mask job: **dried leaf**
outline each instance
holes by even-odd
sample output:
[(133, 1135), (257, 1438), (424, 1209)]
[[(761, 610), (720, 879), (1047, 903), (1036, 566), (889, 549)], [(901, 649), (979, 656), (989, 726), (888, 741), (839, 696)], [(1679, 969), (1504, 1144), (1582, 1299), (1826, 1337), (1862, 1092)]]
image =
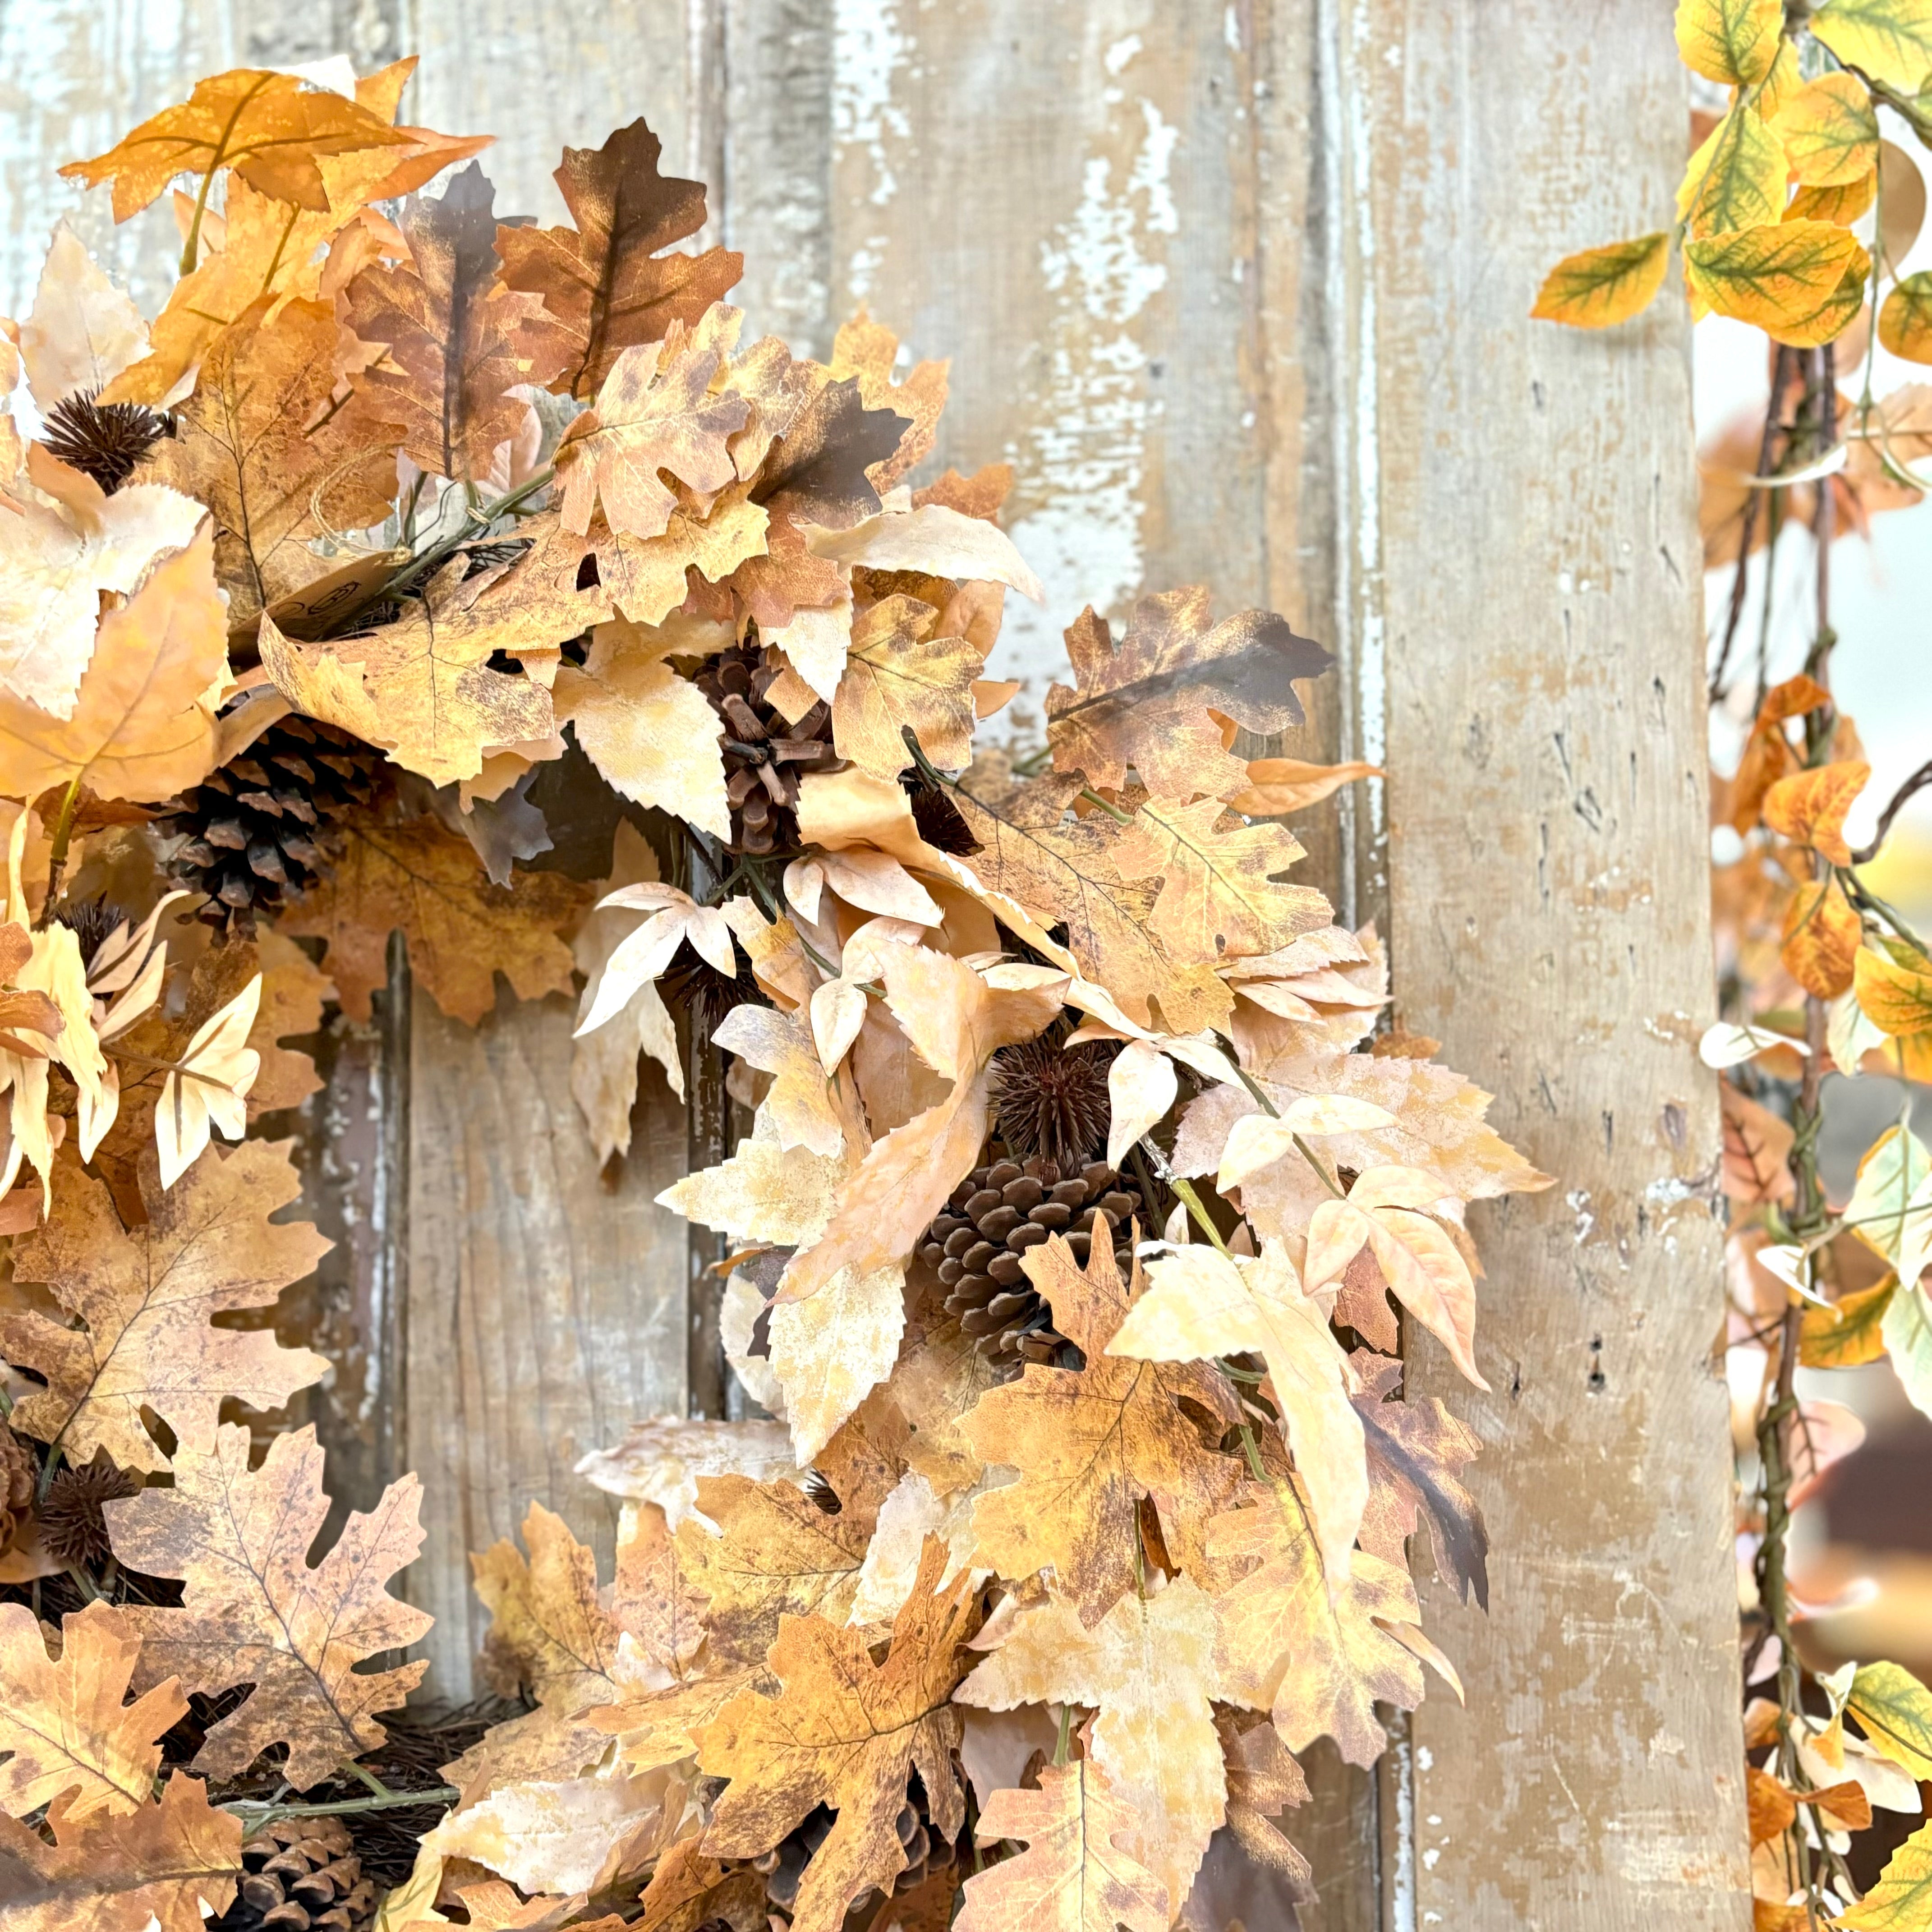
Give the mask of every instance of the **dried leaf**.
[(1830, 865), (1850, 866), (1853, 859), (1842, 832), (1844, 818), (1871, 775), (1870, 766), (1862, 760), (1849, 759), (1808, 769), (1777, 781), (1764, 795), (1761, 813), (1763, 824), (1781, 836), (1813, 848)]
[(889, 407), (868, 408), (863, 398), (859, 376), (822, 382), (791, 418), (766, 458), (754, 496), (772, 512), (775, 530), (780, 516), (842, 531), (880, 512), (883, 506), (870, 472), (894, 456), (910, 420)]
[(1726, 1081), (1720, 1081), (1724, 1137), (1722, 1184), (1725, 1196), (1743, 1206), (1792, 1198), (1796, 1185), (1787, 1162), (1794, 1136), (1791, 1127), (1768, 1110), (1738, 1092)]
[(911, 728), (930, 761), (951, 770), (969, 762), (974, 717), (971, 688), (982, 668), (983, 656), (964, 637), (929, 636), (940, 614), (929, 604), (911, 596), (893, 595), (865, 608), (854, 617), (843, 676), (838, 680), (832, 710), (834, 742), (838, 753), (877, 777), (892, 779), (914, 761), (902, 733)]
[(946, 1552), (937, 1538), (928, 1540), (914, 1591), (894, 1621), (890, 1648), (883, 1664), (874, 1664), (864, 1631), (836, 1628), (818, 1617), (786, 1619), (770, 1652), (770, 1664), (783, 1688), (776, 1697), (747, 1690), (728, 1704), (700, 1738), (699, 1764), (706, 1774), (729, 1779), (703, 1840), (705, 1850), (724, 1856), (751, 1857), (777, 1844), (820, 1803), (836, 1810), (833, 1826), (806, 1865), (793, 1912), (795, 1932), (837, 1932), (849, 1904), (874, 1885), (888, 1888), (907, 1861), (895, 1824), (904, 1802), (908, 1774), (918, 1772), (936, 1834), (952, 1838), (964, 1822), (963, 1796), (952, 1760), (961, 1730), (950, 1697), (964, 1671), (960, 1647), (976, 1612), (967, 1578), (941, 1589)]
[(636, 1777), (605, 1771), (593, 1776), (560, 1780), (532, 1780), (510, 1784), (446, 1817), (422, 1840), (424, 1850), (448, 1858), (465, 1858), (502, 1874), (526, 1892), (580, 1894), (602, 1889), (646, 1865), (665, 1827), (664, 1810), (670, 1781), (665, 1773)]
[(130, 1607), (124, 1612), (142, 1638), (137, 1688), (176, 1675), (185, 1691), (214, 1694), (244, 1683), (255, 1687), (247, 1700), (209, 1730), (194, 1767), (218, 1778), (238, 1774), (272, 1743), (290, 1748), (284, 1776), (303, 1790), (382, 1742), (386, 1733), (370, 1714), (399, 1706), (428, 1666), (421, 1661), (371, 1673), (352, 1666), (386, 1650), (404, 1648), (424, 1636), (433, 1619), (387, 1594), (385, 1582), (415, 1558), (423, 1536), (416, 1520), (422, 1486), (412, 1474), (388, 1486), (374, 1512), (350, 1515), (334, 1545), (316, 1566), (306, 1560), (328, 1511), (321, 1482), (322, 1455), (311, 1427), (273, 1438), (260, 1471), (250, 1472), (248, 1430), (224, 1424), (208, 1453), (182, 1444), (175, 1456), (173, 1489), (150, 1489), (106, 1508), (110, 1534), (122, 1562), (146, 1574), (184, 1581), (182, 1608)]
[(0, 1753), (12, 1753), (0, 1766), (0, 1808), (13, 1817), (25, 1816), (66, 1792), (64, 1816), (76, 1823), (103, 1809), (123, 1815), (141, 1810), (150, 1798), (160, 1762), (160, 1738), (188, 1710), (187, 1701), (172, 1680), (157, 1686), (131, 1705), (122, 1704), (140, 1646), (118, 1612), (101, 1601), (63, 1618), (60, 1655), (50, 1661), (39, 1623), (29, 1608), (18, 1604), (0, 1604)]
[(490, 884), (468, 842), (447, 832), (434, 818), (393, 824), (358, 820), (346, 824), (346, 849), (328, 878), (280, 917), (284, 933), (319, 936), (328, 940), (327, 967), (339, 987), (344, 1012), (354, 1019), (368, 1020), (372, 992), (388, 984), (387, 940), (391, 930), (401, 929), (408, 941), (412, 970), (445, 1013), (473, 1025), (496, 1004), (495, 973), (503, 973), (520, 999), (572, 991), (572, 956), (561, 933), (573, 925), (583, 906), (585, 890), (558, 872), (520, 873), (512, 891)]
[(236, 1141), (242, 1138), (247, 1127), (246, 1097), (260, 1068), (260, 1055), (248, 1042), (259, 1012), (262, 981), (258, 973), (236, 998), (200, 1027), (164, 1080), (154, 1114), (159, 1181), (163, 1190), (170, 1188), (209, 1146), (212, 1130)]
[(1044, 590), (1009, 538), (992, 522), (935, 502), (910, 509), (886, 512), (842, 531), (814, 531), (807, 541), (812, 554), (850, 568), (856, 566), (883, 572), (916, 572), (938, 580), (956, 579), (1004, 585), (1040, 602)]
[(1104, 620), (1088, 610), (1066, 634), (1078, 688), (1056, 685), (1048, 693), (1048, 737), (1057, 770), (1083, 770), (1090, 782), (1106, 788), (1121, 786), (1131, 766), (1149, 791), (1177, 800), (1236, 790), (1246, 778), (1244, 764), (1222, 749), (1221, 728), (1210, 711), (1259, 733), (1275, 733), (1306, 722), (1292, 680), (1317, 676), (1333, 663), (1332, 656), (1273, 614), (1252, 610), (1214, 623), (1208, 591), (1197, 587), (1140, 598), (1118, 647)]
[(1827, 873), (1822, 880), (1801, 884), (1792, 894), (1785, 911), (1780, 957), (1786, 968), (1801, 986), (1820, 998), (1834, 999), (1852, 987), (1863, 929), (1858, 912), (1851, 905), (1835, 873)]
[(1232, 795), (1228, 802), (1232, 810), (1252, 818), (1284, 814), (1302, 810), (1328, 797), (1342, 786), (1364, 778), (1384, 776), (1381, 767), (1358, 761), (1326, 766), (1291, 758), (1251, 760), (1246, 765), (1247, 788)]
[(699, 232), (706, 222), (704, 184), (659, 174), (660, 141), (641, 119), (614, 132), (596, 149), (566, 148), (555, 178), (575, 228), (502, 227), (496, 238), (504, 282), (512, 290), (542, 296), (544, 313), (540, 327), (568, 344), (567, 352), (550, 356), (559, 366), (554, 387), (586, 399), (602, 386), (622, 350), (661, 340), (674, 322), (691, 326), (736, 283), (742, 271), (742, 256), (719, 248), (694, 256), (662, 252)]
[[(898, 382), (892, 378), (900, 344), (892, 330), (872, 320), (862, 305), (856, 316), (840, 326), (835, 338), (830, 373), (835, 380), (856, 377), (862, 400), (868, 409), (892, 409), (910, 421), (892, 454), (870, 467), (870, 480), (882, 491), (898, 483), (930, 452), (936, 440), (938, 424), (946, 399), (949, 362), (927, 361), (918, 363)], [(971, 575), (964, 571), (941, 574)]]
[(101, 1448), (123, 1468), (159, 1470), (168, 1462), (142, 1423), (141, 1409), (148, 1407), (176, 1433), (182, 1450), (204, 1452), (214, 1443), (218, 1406), (230, 1395), (259, 1410), (277, 1410), (327, 1370), (326, 1360), (308, 1350), (281, 1348), (271, 1330), (216, 1327), (216, 1315), (272, 1306), (284, 1288), (307, 1274), (329, 1245), (307, 1223), (278, 1224), (269, 1218), (301, 1192), (286, 1143), (249, 1142), (227, 1155), (208, 1154), (172, 1189), (163, 1192), (151, 1163), (143, 1162), (140, 1192), (149, 1218), (132, 1233), (124, 1230), (106, 1186), (79, 1170), (63, 1174), (45, 1225), (16, 1243), (16, 1277), (50, 1288), (62, 1308), (87, 1325), (72, 1329), (24, 1310), (0, 1312), (6, 1358), (46, 1376), (49, 1388), (24, 1397), (12, 1411), (12, 1426), (59, 1447), (71, 1462), (85, 1462)]
[(1242, 1465), (1204, 1444), (1201, 1430), (1180, 1406), (1183, 1401), (1226, 1428), (1239, 1418), (1222, 1379), (1203, 1368), (1130, 1360), (1113, 1351), (1142, 1282), (1137, 1258), (1132, 1285), (1122, 1282), (1108, 1244), (1095, 1242), (1084, 1271), (1064, 1240), (1056, 1236), (1022, 1257), (1028, 1279), (1052, 1306), (1056, 1328), (1083, 1352), (1086, 1366), (1079, 1371), (1028, 1364), (1018, 1382), (989, 1390), (961, 1425), (963, 1434), (985, 1462), (1016, 1465), (1019, 1480), (980, 1497), (974, 1514), (980, 1558), (1014, 1581), (1052, 1565), (1058, 1586), (1091, 1628), (1134, 1586), (1140, 1499), (1152, 1502), (1168, 1549), (1183, 1570), (1198, 1579), (1204, 1574), (1202, 1532), (1208, 1518), (1238, 1491)]
[(147, 328), (131, 300), (92, 260), (64, 216), (55, 226), (30, 316), (20, 329), (20, 353), (37, 406), (44, 416), (60, 400), (78, 391), (98, 393), (141, 353), (147, 346)]
[(1060, 1596), (1022, 1614), (1009, 1636), (958, 1688), (958, 1702), (1003, 1710), (1025, 1703), (1071, 1703), (1096, 1709), (1088, 1752), (1132, 1814), (1122, 1835), (1123, 1846), (1164, 1885), (1171, 1898), (1186, 1898), (1213, 1832), (1225, 1821), (1226, 1787), (1222, 1750), (1210, 1700), (1220, 1693), (1214, 1659), (1217, 1627), (1210, 1600), (1185, 1575), (1150, 1596), (1124, 1595), (1096, 1627), (1087, 1628), (1073, 1605)]

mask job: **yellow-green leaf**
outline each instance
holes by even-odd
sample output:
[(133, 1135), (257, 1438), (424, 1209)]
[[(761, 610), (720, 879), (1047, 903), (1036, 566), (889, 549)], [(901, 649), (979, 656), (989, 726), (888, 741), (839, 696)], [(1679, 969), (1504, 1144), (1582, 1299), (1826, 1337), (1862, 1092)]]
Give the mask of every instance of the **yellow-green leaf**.
[(1786, 208), (1785, 220), (1817, 220), (1847, 227), (1870, 210), (1876, 197), (1879, 172), (1876, 169), (1854, 181), (1841, 185), (1804, 187), (1799, 189)]
[(1850, 232), (1823, 221), (1774, 222), (1767, 225), (1690, 242), (1685, 247), (1686, 270), (1694, 288), (1714, 311), (1780, 334), (1809, 322), (1830, 307), (1854, 259), (1863, 252)]
[(1797, 46), (1787, 38), (1778, 44), (1776, 56), (1768, 74), (1757, 86), (1755, 98), (1759, 112), (1768, 121), (1773, 118), (1803, 83), (1802, 63)]
[(1783, 146), (1752, 106), (1742, 101), (1724, 117), (1692, 157), (1677, 196), (1677, 209), (1693, 236), (1726, 235), (1780, 221), (1784, 213), (1788, 170)]
[(1799, 1358), (1805, 1366), (1830, 1369), (1861, 1366), (1876, 1360), (1886, 1352), (1882, 1323), (1898, 1284), (1890, 1276), (1872, 1288), (1848, 1294), (1828, 1306), (1808, 1306), (1803, 1312)]
[(1879, 131), (1875, 111), (1868, 92), (1854, 75), (1839, 70), (1804, 85), (1780, 109), (1770, 127), (1785, 150), (1792, 173), (1806, 186), (1843, 186), (1871, 174), (1877, 165)]
[(1900, 279), (1887, 296), (1880, 310), (1880, 339), (1886, 350), (1904, 359), (1920, 363), (1932, 363), (1932, 272), (1921, 271)]
[(1769, 71), (1778, 51), (1784, 17), (1783, 0), (1679, 0), (1675, 20), (1676, 38), (1682, 58), (1694, 70), (1714, 81), (1731, 86), (1755, 84)]
[(1532, 315), (1581, 328), (1606, 328), (1630, 319), (1647, 306), (1659, 291), (1668, 263), (1669, 235), (1660, 231), (1570, 255), (1556, 265), (1542, 285)]
[(1910, 963), (1894, 960), (1866, 947), (1858, 956), (1855, 984), (1858, 1004), (1868, 1017), (1885, 1033), (1896, 1036), (1918, 1033), (1932, 1028), (1932, 962), (1921, 956)]
[(1872, 1742), (1918, 1780), (1932, 1779), (1932, 1693), (1912, 1673), (1893, 1662), (1880, 1662), (1862, 1666), (1856, 1672), (1846, 1706)]
[(1862, 1901), (1833, 1922), (1846, 1932), (1921, 1932), (1932, 1920), (1932, 1824), (1922, 1828), (1898, 1848), (1885, 1868), (1878, 1882)]
[(1766, 329), (1774, 340), (1795, 347), (1814, 347), (1836, 339), (1846, 330), (1862, 311), (1871, 265), (1870, 256), (1862, 245), (1853, 239), (1850, 260), (1836, 290), (1818, 310), (1801, 322)]
[(1932, 0), (1830, 0), (1830, 3), (1812, 14), (1809, 23), (1813, 34), (1844, 63), (1879, 81), (1916, 94), (1932, 70)]
[(1915, 1287), (1895, 1293), (1887, 1310), (1883, 1325), (1884, 1339), (1894, 1371), (1909, 1399), (1922, 1412), (1932, 1416), (1932, 1321), (1928, 1321), (1924, 1295)]

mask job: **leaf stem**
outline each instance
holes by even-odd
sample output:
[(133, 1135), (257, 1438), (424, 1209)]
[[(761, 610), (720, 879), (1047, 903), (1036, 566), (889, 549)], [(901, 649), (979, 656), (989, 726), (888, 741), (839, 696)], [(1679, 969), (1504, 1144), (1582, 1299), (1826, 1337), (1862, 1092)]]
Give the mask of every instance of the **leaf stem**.
[(453, 1804), (460, 1798), (460, 1792), (450, 1786), (440, 1786), (421, 1790), (396, 1792), (385, 1786), (382, 1796), (309, 1803), (284, 1803), (244, 1799), (231, 1800), (215, 1808), (241, 1815), (255, 1834), (287, 1817), (353, 1814), (410, 1807)]
[(44, 928), (52, 915), (65, 868), (82, 783), (83, 772), (76, 772), (64, 793), (53, 826), (46, 888), (37, 928)]

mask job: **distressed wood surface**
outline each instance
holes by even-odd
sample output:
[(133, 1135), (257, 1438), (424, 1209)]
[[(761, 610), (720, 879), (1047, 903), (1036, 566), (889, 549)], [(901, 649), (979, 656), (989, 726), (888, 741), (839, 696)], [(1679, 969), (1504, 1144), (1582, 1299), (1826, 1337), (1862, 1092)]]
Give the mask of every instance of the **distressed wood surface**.
[[(425, 56), (410, 115), (453, 130), (493, 128), (499, 208), (557, 219), (556, 152), (646, 112), (674, 166), (712, 184), (712, 236), (748, 252), (748, 324), (818, 353), (861, 301), (901, 333), (906, 357), (953, 358), (940, 464), (1013, 463), (1009, 524), (1049, 590), (1045, 612), (1013, 611), (994, 669), (1026, 679), (1022, 725), (1062, 661), (1058, 630), (1090, 598), (1118, 620), (1140, 590), (1210, 581), (1223, 608), (1266, 602), (1338, 652), (1298, 751), (1386, 760), (1398, 776), (1298, 827), (1344, 916), (1390, 921), (1402, 1017), (1498, 1095), (1498, 1124), (1562, 1180), (1556, 1192), (1485, 1218), (1486, 1400), (1450, 1388), (1424, 1337), (1414, 1379), (1473, 1417), (1491, 1447), (1475, 1477), (1498, 1544), (1490, 1618), (1434, 1600), (1432, 1625), (1464, 1671), (1471, 1708), (1432, 1697), (1375, 1778), (1312, 1754), (1316, 1804), (1290, 1822), (1324, 1887), (1306, 1928), (1742, 1926), (1742, 1829), (1723, 1396), (1706, 1361), (1718, 1313), (1717, 1235), (1696, 1192), (1717, 1145), (1710, 1090), (1691, 1047), (1710, 999), (1687, 377), (1681, 314), (1610, 339), (1533, 329), (1525, 316), (1540, 268), (1565, 249), (1649, 224), (1682, 152), (1684, 104), (1664, 16), (1623, 0), (1583, 27), (1548, 0), (1512, 8), (1280, 0), (1169, 7), (1138, 0), (652, 0), (622, 8), (585, 0), (0, 0), (0, 303), (25, 309), (51, 221), (77, 202), (50, 172), (231, 62)], [(607, 1193), (565, 1096), (566, 1005), (505, 1007), (469, 1034), (398, 984), (409, 1024), (342, 1042), (317, 1143), (318, 1205), (350, 1238), (322, 1300), (338, 1325), (388, 1323), (373, 1365), (330, 1390), (332, 1456), (358, 1490), (413, 1460), (425, 1475), (431, 1540), (407, 1584), (443, 1620), (431, 1644), (438, 1691), (461, 1697), (474, 1639), (464, 1552), (508, 1532), (533, 1496), (602, 1538), (604, 1512), (569, 1464), (635, 1416), (683, 1403), (682, 1231), (648, 1201), (682, 1160), (684, 1124), (654, 1080), (632, 1162)], [(120, 231), (88, 206), (81, 230), (152, 308), (174, 248), (164, 213)]]

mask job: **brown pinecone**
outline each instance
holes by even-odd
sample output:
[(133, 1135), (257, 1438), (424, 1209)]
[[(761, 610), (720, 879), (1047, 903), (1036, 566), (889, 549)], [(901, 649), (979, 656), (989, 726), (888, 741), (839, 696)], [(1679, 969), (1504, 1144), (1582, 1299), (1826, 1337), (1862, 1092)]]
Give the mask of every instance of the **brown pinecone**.
[(64, 1564), (90, 1566), (106, 1558), (111, 1548), (104, 1513), (104, 1503), (134, 1496), (139, 1484), (112, 1463), (104, 1449), (98, 1450), (90, 1463), (62, 1468), (52, 1479), (40, 1509), (42, 1544), (48, 1554)]
[[(776, 1847), (749, 1862), (765, 1877), (767, 1901), (781, 1919), (790, 1920), (805, 1868), (831, 1830), (834, 1814), (822, 1805), (816, 1808)], [(908, 1893), (933, 1872), (952, 1865), (958, 1855), (958, 1846), (942, 1837), (932, 1823), (922, 1785), (916, 1776), (909, 1779), (906, 1798), (895, 1824), (908, 1862), (892, 1886), (895, 1896)], [(876, 1895), (868, 1892), (854, 1906)]]
[(706, 660), (694, 680), (722, 720), (723, 751), (733, 831), (730, 850), (760, 856), (797, 848), (799, 842), (795, 812), (800, 775), (836, 764), (830, 707), (821, 700), (794, 724), (764, 700), (783, 666), (754, 643), (736, 646)]
[(100, 404), (95, 391), (86, 391), (64, 397), (48, 412), (41, 440), (50, 454), (62, 463), (89, 476), (110, 496), (124, 484), (157, 440), (170, 431), (168, 418), (142, 404), (128, 403)]
[(256, 912), (272, 911), (326, 876), (331, 861), (334, 823), (352, 808), (373, 804), (388, 782), (381, 753), (330, 725), (292, 716), (272, 726), (245, 752), (182, 797), (163, 822), (164, 829), (188, 835), (170, 863), (177, 878), (208, 896), (200, 917), (209, 924), (253, 935)]
[(935, 1268), (947, 1292), (945, 1306), (984, 1355), (1052, 1364), (1062, 1360), (1069, 1344), (1052, 1328), (1051, 1311), (1024, 1275), (1021, 1257), (1056, 1233), (1064, 1234), (1076, 1256), (1084, 1264), (1095, 1234), (1104, 1228), (1125, 1276), (1130, 1265), (1130, 1232), (1134, 1220), (1146, 1220), (1138, 1191), (1102, 1161), (1066, 1173), (1052, 1160), (1037, 1155), (1022, 1163), (1008, 1159), (979, 1168), (953, 1192), (948, 1209), (932, 1222), (920, 1256)]
[(373, 1920), (376, 1904), (374, 1885), (364, 1875), (348, 1832), (339, 1819), (326, 1816), (284, 1820), (259, 1834), (242, 1848), (244, 1874), (239, 1881), (237, 1898), (227, 1911), (210, 1922), (210, 1932), (363, 1932)]
[(0, 1553), (4, 1553), (26, 1534), (33, 1515), (32, 1504), (38, 1479), (38, 1462), (30, 1445), (4, 1423), (0, 1423)]

